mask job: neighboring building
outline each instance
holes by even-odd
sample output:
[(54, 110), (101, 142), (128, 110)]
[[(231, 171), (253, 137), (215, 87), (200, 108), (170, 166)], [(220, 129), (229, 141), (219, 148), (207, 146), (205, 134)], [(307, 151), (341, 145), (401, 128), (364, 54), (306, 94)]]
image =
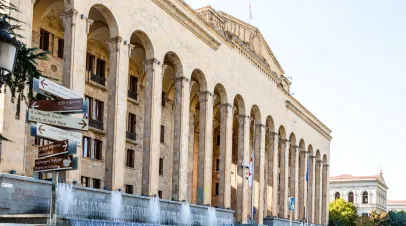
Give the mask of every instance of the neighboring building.
[(334, 201), (335, 199), (342, 198), (347, 202), (351, 202), (357, 207), (359, 215), (369, 215), (370, 211), (376, 209), (376, 210), (387, 211), (387, 192), (388, 188), (383, 177), (382, 170), (378, 175), (368, 176), (355, 176), (347, 174), (336, 176), (330, 177), (329, 180), (330, 185), (329, 190), (329, 198), (330, 202)]
[[(51, 53), (50, 60), (38, 62), (38, 69), (83, 96), (90, 101), (89, 130), (83, 134), (83, 146), (78, 148), (79, 170), (61, 174), (63, 180), (99, 189), (122, 189), (128, 193), (148, 195), (158, 194), (163, 199), (186, 200), (190, 203), (218, 206), (235, 210), (236, 221), (246, 223), (251, 207), (251, 197), (246, 176), (248, 172), (241, 164), (248, 164), (252, 152), (255, 157), (255, 205), (257, 222), (261, 223), (266, 215), (288, 218), (287, 197), (296, 196), (297, 204), (293, 219), (300, 220), (305, 217), (304, 204), (308, 203), (309, 222), (326, 224), (328, 220), (327, 198), (330, 154), (331, 131), (290, 93), (291, 83), (259, 29), (232, 16), (208, 7), (194, 10), (182, 0), (86, 0), (10, 0), (22, 11), (15, 16), (24, 23), (22, 34), (25, 44)], [(0, 93), (0, 132), (14, 142), (2, 142), (0, 152), (0, 173), (14, 171), (20, 175), (49, 179), (50, 173), (34, 174), (33, 168), (38, 146), (49, 141), (29, 136), (29, 124), (25, 120), (26, 105), (21, 108), (21, 120), (15, 120), (15, 108), (8, 93)], [(309, 186), (305, 186), (307, 156), (310, 156)]]
[(387, 209), (388, 211), (392, 210), (401, 211), (406, 211), (406, 200), (388, 200), (387, 203)]

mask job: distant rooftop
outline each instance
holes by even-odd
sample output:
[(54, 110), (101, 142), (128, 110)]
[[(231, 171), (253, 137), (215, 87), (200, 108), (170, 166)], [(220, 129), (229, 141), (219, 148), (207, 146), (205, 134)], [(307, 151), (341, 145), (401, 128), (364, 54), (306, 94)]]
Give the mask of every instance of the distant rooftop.
[(406, 200), (387, 200), (387, 203), (390, 204), (406, 204)]
[(383, 177), (383, 174), (382, 169), (379, 174), (375, 175), (363, 176), (356, 176), (349, 174), (344, 174), (336, 176), (332, 176), (328, 179), (331, 181), (350, 181), (363, 180), (361, 181), (368, 180), (375, 180), (381, 182), (386, 188), (387, 186)]

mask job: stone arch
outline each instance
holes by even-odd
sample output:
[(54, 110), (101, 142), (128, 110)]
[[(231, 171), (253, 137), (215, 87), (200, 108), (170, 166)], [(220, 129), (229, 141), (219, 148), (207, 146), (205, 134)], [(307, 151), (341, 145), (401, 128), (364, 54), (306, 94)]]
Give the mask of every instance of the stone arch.
[(251, 109), (251, 119), (252, 117), (255, 121), (255, 124), (260, 124), (262, 123), (261, 114), (259, 107), (257, 105), (253, 105)]
[(118, 24), (115, 17), (111, 11), (105, 5), (98, 3), (93, 5), (90, 9), (88, 14), (90, 19), (94, 20), (94, 24), (90, 27), (92, 30), (92, 27), (97, 27), (97, 23), (101, 23), (107, 25), (109, 29), (110, 37), (111, 38), (119, 37), (119, 29)]
[(317, 148), (316, 152), (316, 156), (315, 154), (316, 160), (322, 160), (320, 159), (321, 155), (320, 157), (320, 152)]
[(221, 104), (228, 104), (228, 96), (225, 87), (220, 83), (219, 83), (215, 86), (213, 94), (215, 99), (217, 95), (220, 98), (219, 101), (215, 100), (212, 101), (214, 101), (214, 105)]
[(286, 139), (286, 131), (283, 125), (282, 125), (279, 127), (278, 134), (279, 139)]
[(174, 104), (175, 92), (175, 80), (178, 78), (182, 78), (183, 76), (183, 67), (180, 59), (176, 53), (170, 51), (165, 54), (163, 62), (166, 67), (164, 71), (163, 81), (162, 86), (163, 90), (166, 94), (166, 98), (172, 105)]
[(130, 75), (133, 67), (137, 73), (140, 88), (141, 87), (145, 87), (145, 80), (146, 74), (144, 66), (144, 62), (151, 59), (155, 58), (153, 45), (150, 39), (147, 34), (139, 30), (135, 30), (132, 34), (130, 38), (130, 42), (131, 48), (129, 45), (128, 47), (131, 52), (129, 55), (130, 57)]
[(238, 107), (236, 108), (238, 109), (234, 108), (235, 109), (233, 110), (238, 110), (234, 112), (240, 115), (244, 115), (246, 114), (245, 103), (243, 97), (239, 94), (237, 94), (234, 98), (234, 107)]
[(323, 165), (327, 165), (328, 163), (326, 154), (324, 154), (323, 157), (322, 162), (323, 160)]
[(178, 78), (183, 76), (183, 66), (179, 56), (174, 52), (170, 51), (169, 51), (165, 54), (163, 63), (171, 67), (175, 70), (175, 78)]
[(309, 156), (314, 156), (313, 149), (313, 147), (310, 143), (307, 150), (309, 154)]
[(202, 92), (207, 91), (207, 80), (205, 74), (199, 69), (194, 69), (192, 73), (191, 80), (193, 82), (198, 83), (196, 84), (200, 86), (199, 92)]

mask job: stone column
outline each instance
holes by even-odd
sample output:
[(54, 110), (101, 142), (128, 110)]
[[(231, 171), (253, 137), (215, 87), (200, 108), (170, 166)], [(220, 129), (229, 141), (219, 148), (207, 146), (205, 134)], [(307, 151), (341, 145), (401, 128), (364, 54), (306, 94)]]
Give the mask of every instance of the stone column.
[(288, 158), (287, 154), (288, 154), (289, 141), (286, 139), (281, 139), (279, 140), (280, 148), (280, 168), (279, 195), (279, 217), (283, 218), (287, 218), (287, 213), (288, 211), (286, 207), (287, 206), (288, 188), (287, 190), (288, 176)]
[(299, 214), (301, 206), (303, 203), (300, 202), (299, 191), (299, 158), (300, 152), (298, 151), (299, 147), (297, 146), (295, 146), (295, 159), (294, 178), (294, 196), (297, 201), (294, 213), (294, 219), (299, 220)]
[(199, 143), (198, 176), (198, 204), (211, 204), (212, 177), (213, 143), (213, 139), (212, 135), (213, 131), (212, 127), (213, 111), (213, 106), (212, 93), (207, 91), (199, 93), (200, 114), (199, 127)]
[(220, 106), (220, 159), (219, 186), (219, 206), (225, 208), (229, 208), (231, 203), (231, 175), (232, 153), (232, 126), (233, 120), (232, 122), (233, 113), (231, 104), (226, 103)]
[(309, 222), (314, 223), (315, 223), (315, 199), (314, 201), (315, 193), (315, 156), (309, 156), (310, 160), (309, 165), (309, 188), (310, 190), (308, 194), (309, 196)]
[(322, 224), (327, 225), (328, 213), (328, 207), (327, 209), (328, 203), (327, 197), (328, 181), (328, 170), (329, 166), (330, 165), (326, 164), (324, 166), (323, 164), (322, 179), (322, 205), (321, 209), (322, 217)]
[(306, 150), (303, 148), (299, 148), (299, 162), (298, 191), (298, 203), (297, 207), (299, 208), (298, 213), (298, 220), (303, 220), (305, 217), (305, 208), (307, 209), (306, 203), (305, 201), (306, 191), (307, 185), (305, 177), (306, 177)]
[(249, 132), (250, 120), (249, 116), (242, 115), (238, 115), (238, 164), (242, 167), (238, 167), (238, 175), (239, 175), (237, 183), (237, 204), (236, 215), (238, 223), (246, 224), (248, 220), (247, 215), (248, 217), (248, 188), (249, 190), (247, 177), (248, 169), (242, 166), (243, 164), (248, 166), (249, 162)]
[[(84, 97), (85, 91), (85, 82), (83, 78), (86, 76), (86, 63), (87, 41), (87, 37), (88, 31), (87, 26), (90, 26), (91, 21), (84, 19), (80, 19), (76, 9), (70, 9), (67, 11), (60, 14), (64, 25), (64, 35), (63, 64), (62, 82), (64, 86), (71, 89)], [(81, 168), (82, 147), (77, 147), (78, 166), (78, 170), (65, 171), (66, 182), (80, 181), (82, 166)]]
[(128, 86), (128, 67), (129, 62), (128, 55), (128, 48), (122, 47), (122, 37), (116, 37), (107, 42), (110, 51), (109, 70), (107, 120), (106, 127), (107, 132), (106, 139), (105, 178), (105, 186), (110, 189), (114, 190), (124, 187), (124, 180), (125, 168), (124, 164), (125, 160), (126, 132), (127, 99), (127, 89), (122, 88)]
[(193, 111), (189, 111), (189, 133), (188, 150), (189, 148), (188, 155), (188, 175), (187, 180), (188, 186), (187, 199), (188, 203), (192, 203), (193, 197), (193, 176), (194, 160), (194, 156), (195, 128), (194, 129), (195, 123), (195, 114), (197, 114)]
[(166, 65), (159, 66), (159, 61), (154, 58), (144, 62), (146, 76), (145, 77), (145, 92), (144, 124), (143, 154), (142, 183), (142, 194), (150, 196), (158, 193), (159, 187), (159, 168), (160, 148), (161, 110), (162, 79), (166, 66)]
[(315, 178), (316, 182), (315, 187), (315, 218), (314, 222), (317, 224), (320, 224), (321, 222), (321, 186), (322, 184), (321, 179), (322, 179), (321, 175), (322, 171), (321, 170), (322, 166), (322, 162), (321, 160), (317, 160), (316, 163), (316, 173)]
[(274, 150), (273, 132), (268, 131), (265, 136), (268, 137), (268, 142), (267, 147), (265, 151), (265, 172), (264, 193), (264, 216), (272, 216), (273, 191), (273, 173), (272, 175), (273, 169), (273, 148)]
[(272, 215), (274, 216), (278, 216), (279, 211), (278, 200), (278, 195), (279, 179), (278, 174), (279, 176), (278, 167), (279, 156), (278, 147), (278, 140), (277, 133), (273, 131), (271, 138), (272, 143), (273, 141), (273, 147), (272, 151), (273, 157), (273, 172), (272, 170), (273, 178), (273, 190), (272, 194), (273, 198), (272, 207)]
[[(293, 144), (291, 142), (289, 150), (290, 155), (290, 159), (289, 160), (289, 155), (287, 156), (288, 160), (286, 161), (290, 161), (289, 172), (289, 182), (288, 180), (289, 186), (288, 185), (289, 190), (288, 193), (288, 197), (296, 197), (296, 190), (295, 192), (296, 186), (296, 158), (298, 145)], [(287, 213), (288, 215), (293, 214), (292, 217), (292, 219), (296, 219), (297, 208), (295, 208), (295, 212), (294, 210), (291, 214), (289, 210)], [(296, 207), (298, 207), (297, 203), (296, 202)]]
[(255, 146), (254, 167), (255, 169), (254, 176), (255, 177), (254, 184), (256, 180), (259, 184), (255, 184), (255, 204), (258, 208), (255, 215), (255, 219), (258, 224), (262, 224), (264, 220), (264, 195), (265, 173), (264, 175), (265, 169), (265, 125), (261, 124), (257, 124), (255, 130)]
[(188, 161), (188, 148), (189, 116), (190, 95), (189, 88), (189, 80), (185, 77), (177, 77), (175, 81), (175, 103), (174, 120), (175, 118), (174, 127), (174, 144), (172, 182), (172, 198), (175, 200), (186, 200), (187, 196), (187, 183)]

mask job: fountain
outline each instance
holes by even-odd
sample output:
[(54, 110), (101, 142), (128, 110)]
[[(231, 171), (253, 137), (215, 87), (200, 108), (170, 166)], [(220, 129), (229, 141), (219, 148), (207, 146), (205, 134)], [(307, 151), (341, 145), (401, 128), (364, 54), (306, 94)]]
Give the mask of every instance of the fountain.
[(213, 207), (209, 207), (208, 209), (207, 216), (207, 222), (209, 226), (213, 226), (217, 225), (217, 222), (216, 211)]
[(159, 197), (155, 195), (155, 196), (151, 198), (149, 202), (149, 206), (148, 210), (149, 212), (148, 219), (148, 223), (159, 224), (160, 222), (160, 215), (161, 213), (160, 208), (160, 204)]
[(117, 191), (113, 191), (111, 194), (110, 205), (111, 203), (111, 213), (110, 211), (111, 216), (109, 217), (115, 221), (117, 221), (121, 219), (122, 207), (122, 197), (121, 192)]
[(181, 225), (192, 225), (192, 216), (190, 208), (190, 205), (186, 202), (184, 203), (182, 203), (181, 212)]
[(74, 199), (74, 194), (73, 189), (71, 184), (60, 183), (58, 184), (57, 201), (58, 205), (59, 203), (58, 210), (59, 214), (66, 215), (70, 213), (70, 209), (73, 201)]

